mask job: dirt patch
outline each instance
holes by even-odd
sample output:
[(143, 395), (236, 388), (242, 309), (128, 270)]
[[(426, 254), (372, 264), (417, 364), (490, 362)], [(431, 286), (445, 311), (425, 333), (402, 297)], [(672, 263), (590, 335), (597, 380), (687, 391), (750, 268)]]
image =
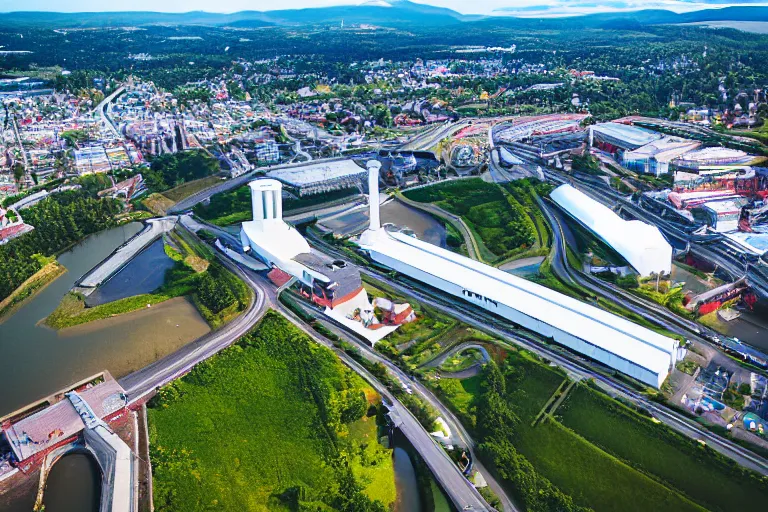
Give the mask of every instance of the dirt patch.
[(153, 213), (160, 216), (165, 215), (167, 210), (171, 208), (175, 203), (174, 201), (161, 194), (155, 193), (152, 194), (142, 201), (142, 204)]

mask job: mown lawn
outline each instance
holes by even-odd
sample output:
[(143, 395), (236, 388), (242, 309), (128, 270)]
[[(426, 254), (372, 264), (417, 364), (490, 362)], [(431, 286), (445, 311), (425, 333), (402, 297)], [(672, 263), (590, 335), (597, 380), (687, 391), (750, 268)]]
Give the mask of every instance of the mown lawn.
[(591, 442), (641, 470), (657, 477), (683, 492), (693, 500), (710, 509), (725, 511), (747, 509), (758, 503), (768, 503), (768, 484), (759, 480), (713, 451), (688, 438), (681, 436), (662, 425), (655, 424), (650, 420), (586, 387), (580, 386), (573, 390), (558, 411), (563, 423)]
[[(376, 417), (365, 414), (368, 405), (379, 398), (360, 378), (343, 366), (329, 350), (316, 345), (279, 315), (271, 311), (257, 328), (231, 347), (163, 390), (149, 409), (155, 505), (159, 511), (221, 510), (226, 511), (296, 510), (301, 507), (313, 510), (329, 510), (349, 494), (363, 493), (387, 506), (395, 500), (394, 474), (390, 452), (378, 443)], [(363, 416), (344, 421), (347, 407), (354, 403)], [(357, 482), (351, 487), (346, 485), (344, 459)]]
[(595, 447), (555, 421), (546, 421), (536, 427), (521, 429), (518, 450), (525, 455), (538, 471), (564, 492), (572, 496), (575, 502), (592, 508), (597, 512), (607, 511), (638, 512), (661, 511), (701, 511), (705, 510), (674, 491), (667, 488)]
[(508, 383), (507, 392), (507, 400), (518, 415), (524, 424), (529, 424), (539, 412), (550, 397), (560, 385), (565, 377), (562, 373), (531, 359), (526, 353), (516, 352), (509, 355), (506, 362), (513, 366), (514, 378)]

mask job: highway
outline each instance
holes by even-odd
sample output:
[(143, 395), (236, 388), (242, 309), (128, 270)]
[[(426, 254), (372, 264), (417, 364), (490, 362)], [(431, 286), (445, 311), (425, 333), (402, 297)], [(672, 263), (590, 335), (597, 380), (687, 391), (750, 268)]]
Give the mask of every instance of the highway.
[[(544, 343), (533, 334), (510, 325), (506, 320), (467, 304), (458, 302), (453, 298), (422, 284), (408, 285), (391, 279), (388, 275), (363, 267), (358, 267), (361, 273), (383, 282), (397, 291), (418, 301), (424, 305), (430, 306), (471, 326), (530, 351), (556, 364), (580, 379), (592, 379), (602, 388), (613, 396), (622, 398), (652, 413), (656, 418), (675, 430), (688, 437), (706, 442), (708, 446), (742, 465), (768, 477), (768, 460), (705, 429), (693, 420), (673, 410), (652, 401), (642, 394), (590, 367), (588, 362)], [(325, 252), (343, 258), (347, 257), (317, 237), (310, 237), (310, 242)]]
[(435, 127), (431, 127), (421, 133), (397, 149), (401, 150), (426, 150), (437, 144), (437, 142), (471, 124), (473, 120), (465, 119), (457, 122), (448, 121)]
[[(334, 350), (349, 367), (365, 378), (380, 392), (387, 402), (397, 426), (419, 452), (442, 487), (459, 510), (484, 511), (493, 510), (438, 444), (403, 405), (380, 383), (360, 365), (343, 352), (335, 349), (330, 342), (316, 335), (312, 329), (301, 322), (276, 299), (281, 290), (276, 290), (260, 276), (249, 271), (245, 271), (219, 254), (220, 261), (243, 280), (251, 290), (252, 300), (244, 313), (225, 326), (202, 337), (172, 354), (119, 380), (125, 390), (131, 405), (151, 395), (157, 388), (167, 384), (188, 372), (198, 363), (212, 356), (232, 344), (256, 325), (270, 307), (278, 310), (314, 340)], [(513, 507), (507, 511), (516, 512)], [(376, 354), (369, 350), (368, 354)]]
[(103, 99), (94, 109), (101, 118), (103, 122), (110, 130), (116, 138), (120, 139), (122, 137), (117, 128), (107, 114), (106, 110), (110, 102), (112, 101), (124, 91), (126, 87), (121, 86), (108, 96)]
[(694, 256), (710, 262), (729, 275), (732, 281), (746, 277), (747, 283), (763, 300), (768, 300), (768, 271), (766, 266), (759, 258), (750, 256), (743, 250), (734, 246), (721, 236), (715, 235), (697, 235), (690, 233), (692, 227), (685, 229), (680, 225), (665, 219), (641, 207), (598, 180), (587, 176), (573, 175), (567, 176), (548, 168), (545, 172), (547, 178), (557, 183), (569, 183), (599, 202), (611, 208), (617, 208), (633, 218), (644, 221), (659, 228), (668, 239), (676, 240), (687, 245)]

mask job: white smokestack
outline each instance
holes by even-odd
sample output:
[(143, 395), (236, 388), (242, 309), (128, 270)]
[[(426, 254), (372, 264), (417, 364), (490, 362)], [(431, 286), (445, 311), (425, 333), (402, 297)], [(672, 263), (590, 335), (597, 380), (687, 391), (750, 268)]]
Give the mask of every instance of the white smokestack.
[(376, 160), (369, 160), (366, 165), (369, 172), (368, 178), (369, 200), (370, 215), (369, 228), (372, 231), (380, 230), (381, 225), (380, 221), (379, 202), (379, 182), (381, 163)]
[(274, 219), (274, 205), (273, 201), (274, 199), (274, 195), (272, 190), (266, 190), (262, 192), (264, 203), (264, 215), (265, 220)]
[(255, 189), (252, 185), (251, 189), (252, 199), (252, 212), (254, 221), (264, 219), (264, 211), (262, 195), (261, 190)]

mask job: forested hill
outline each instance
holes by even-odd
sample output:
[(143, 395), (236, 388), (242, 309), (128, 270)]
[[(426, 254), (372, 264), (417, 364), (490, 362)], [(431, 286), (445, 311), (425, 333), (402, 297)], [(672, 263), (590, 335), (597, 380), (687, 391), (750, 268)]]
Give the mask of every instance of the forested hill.
[(359, 5), (264, 11), (244, 11), (228, 14), (193, 11), (185, 13), (143, 12), (142, 11), (73, 13), (19, 11), (0, 14), (0, 26), (24, 28), (87, 28), (159, 25), (229, 27), (301, 26), (339, 24), (343, 21), (346, 25), (367, 24), (382, 26), (404, 26), (437, 27), (468, 23), (478, 23), (522, 28), (559, 29), (586, 27), (596, 28), (607, 26), (618, 29), (647, 25), (689, 23), (712, 21), (768, 21), (768, 6), (736, 6), (719, 9), (706, 9), (680, 14), (665, 10), (643, 10), (632, 12), (612, 13), (556, 18), (521, 18), (503, 15), (502, 9), (497, 16), (464, 15), (450, 9), (415, 3), (404, 0), (391, 0), (387, 2), (372, 2)]

